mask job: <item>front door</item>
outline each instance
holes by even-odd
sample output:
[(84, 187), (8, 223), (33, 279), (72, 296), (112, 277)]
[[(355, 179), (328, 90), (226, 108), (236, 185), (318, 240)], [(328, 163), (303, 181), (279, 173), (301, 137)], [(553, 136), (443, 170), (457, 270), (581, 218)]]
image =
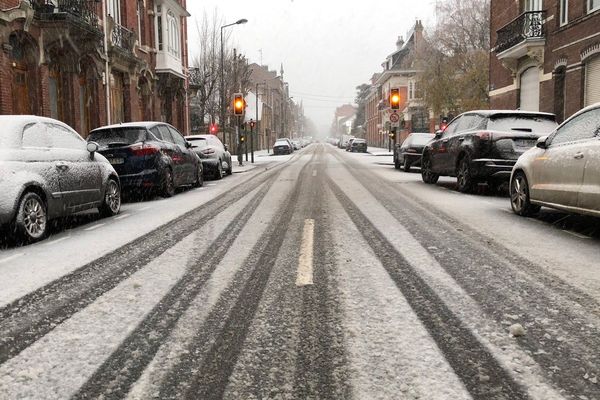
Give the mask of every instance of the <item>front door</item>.
[(27, 69), (17, 67), (13, 69), (13, 83), (12, 87), (13, 109), (14, 114), (23, 115), (27, 115), (32, 114), (29, 95), (28, 77), (28, 73)]

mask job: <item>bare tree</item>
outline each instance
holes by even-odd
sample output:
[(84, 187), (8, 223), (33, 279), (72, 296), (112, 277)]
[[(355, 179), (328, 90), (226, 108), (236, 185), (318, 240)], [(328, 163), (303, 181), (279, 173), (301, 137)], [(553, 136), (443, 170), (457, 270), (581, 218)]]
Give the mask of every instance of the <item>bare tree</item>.
[(435, 114), (448, 113), (457, 113), (472, 109), (489, 107), (488, 85), (489, 53), (490, 49), (489, 34), (489, 0), (444, 0), (437, 5), (437, 24), (428, 36), (423, 55), (421, 85), (425, 101)]

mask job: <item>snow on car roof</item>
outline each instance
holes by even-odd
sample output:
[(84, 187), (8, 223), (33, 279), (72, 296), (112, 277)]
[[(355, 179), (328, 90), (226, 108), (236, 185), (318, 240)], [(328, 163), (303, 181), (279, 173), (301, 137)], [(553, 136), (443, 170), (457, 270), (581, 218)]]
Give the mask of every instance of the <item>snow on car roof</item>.
[(528, 111), (520, 110), (472, 110), (474, 111), (469, 111), (462, 114), (462, 115), (471, 114), (477, 114), (484, 115), (489, 117), (493, 116), (510, 115), (525, 115), (523, 116), (529, 115), (542, 116), (554, 119), (555, 118), (555, 114), (543, 112)]
[(21, 146), (21, 134), (25, 126), (32, 123), (43, 122), (51, 123), (63, 126), (68, 126), (60, 121), (50, 118), (31, 115), (0, 115), (0, 125), (2, 126), (2, 130), (0, 130), (0, 148), (13, 148)]
[(169, 124), (163, 122), (153, 121), (140, 121), (136, 122), (131, 122), (115, 124), (100, 127), (96, 128), (92, 131), (107, 129), (124, 128), (144, 128), (148, 129), (152, 127), (160, 124), (169, 125)]

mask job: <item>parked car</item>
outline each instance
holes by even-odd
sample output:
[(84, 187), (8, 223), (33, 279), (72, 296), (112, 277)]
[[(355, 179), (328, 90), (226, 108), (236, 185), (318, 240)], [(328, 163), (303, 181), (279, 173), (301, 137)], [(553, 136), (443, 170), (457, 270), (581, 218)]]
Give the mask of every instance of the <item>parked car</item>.
[(513, 167), (520, 155), (535, 145), (538, 138), (551, 132), (557, 127), (554, 114), (519, 111), (493, 111), (488, 110), (467, 112), (453, 119), (444, 131), (438, 131), (434, 139), (425, 146), (422, 156), (421, 169), (423, 182), (431, 184), (436, 183), (440, 175), (457, 177), (458, 191), (469, 192), (480, 182), (486, 182), (493, 185), (503, 181), (508, 181)]
[(276, 141), (273, 146), (273, 154), (275, 155), (288, 154), (292, 154), (293, 152), (293, 145), (288, 139), (282, 138)]
[(396, 169), (400, 169), (402, 167), (405, 172), (409, 172), (412, 166), (420, 166), (422, 154), (426, 144), (434, 138), (434, 134), (426, 133), (412, 133), (400, 144), (396, 144), (394, 151), (394, 164)]
[(99, 152), (107, 158), (119, 175), (124, 190), (157, 193), (165, 197), (172, 197), (178, 187), (189, 185), (197, 187), (203, 185), (203, 177), (202, 164), (199, 158), (191, 148), (191, 144), (171, 125), (160, 122), (134, 122), (102, 127), (92, 131), (87, 140), (99, 143)]
[(351, 148), (351, 152), (359, 152), (366, 153), (367, 151), (367, 143), (365, 139), (364, 139), (357, 138), (352, 141)]
[(300, 141), (296, 140), (292, 140), (292, 143), (294, 150), (301, 150), (303, 146), (301, 145)]
[(106, 158), (97, 153), (98, 145), (93, 142), (86, 143), (84, 139), (67, 125), (54, 119), (32, 116), (0, 116), (2, 131), (0, 135), (0, 213), (0, 225), (11, 225), (26, 241), (31, 242), (43, 239), (47, 234), (49, 220), (86, 210), (97, 208), (103, 216), (112, 216), (118, 214), (121, 204), (121, 188), (118, 175)]
[(211, 175), (217, 179), (222, 179), (224, 173), (230, 175), (233, 173), (232, 168), (232, 158), (227, 146), (223, 144), (217, 136), (213, 135), (192, 135), (186, 136), (186, 140), (192, 144), (192, 149), (200, 158), (205, 176)]
[(512, 209), (517, 215), (528, 216), (537, 212), (543, 206), (588, 215), (600, 216), (600, 102), (577, 113), (563, 123), (550, 135), (539, 138), (535, 147), (527, 151), (519, 158), (512, 171), (509, 190)]
[(352, 148), (352, 144), (355, 139), (356, 138), (352, 138), (348, 139), (348, 140), (346, 144), (345, 150), (349, 152)]

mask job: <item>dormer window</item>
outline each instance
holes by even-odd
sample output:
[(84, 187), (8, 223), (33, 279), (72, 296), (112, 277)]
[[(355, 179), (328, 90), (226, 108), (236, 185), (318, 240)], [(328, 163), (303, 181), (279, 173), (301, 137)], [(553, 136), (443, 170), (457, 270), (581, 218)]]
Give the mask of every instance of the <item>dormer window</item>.
[(174, 14), (170, 10), (167, 14), (167, 26), (168, 48), (168, 52), (176, 57), (180, 57), (180, 38), (179, 25), (178, 20)]

